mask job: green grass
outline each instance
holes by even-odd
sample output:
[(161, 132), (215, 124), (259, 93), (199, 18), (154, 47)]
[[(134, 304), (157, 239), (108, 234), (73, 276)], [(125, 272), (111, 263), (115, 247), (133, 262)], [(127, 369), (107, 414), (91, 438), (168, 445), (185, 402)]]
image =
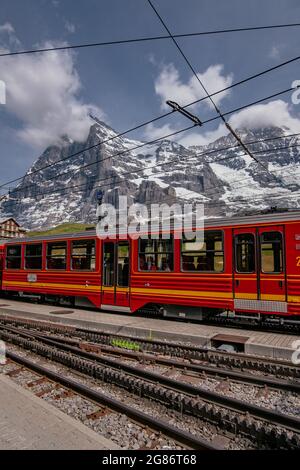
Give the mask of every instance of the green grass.
[(26, 233), (26, 237), (31, 236), (47, 235), (51, 235), (69, 233), (84, 231), (88, 228), (94, 228), (94, 226), (89, 224), (75, 223), (64, 223), (62, 224), (57, 226), (50, 229), (35, 231), (30, 231)]

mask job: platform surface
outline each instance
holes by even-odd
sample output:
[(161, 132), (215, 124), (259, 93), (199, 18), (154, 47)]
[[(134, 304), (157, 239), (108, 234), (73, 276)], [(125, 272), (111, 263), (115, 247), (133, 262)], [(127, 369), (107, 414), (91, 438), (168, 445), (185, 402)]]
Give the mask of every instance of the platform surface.
[(199, 324), (164, 319), (139, 317), (138, 315), (113, 313), (89, 310), (64, 308), (5, 299), (0, 299), (0, 315), (10, 315), (82, 327), (102, 330), (108, 332), (169, 341), (183, 341), (200, 346), (211, 347), (215, 336), (221, 334), (243, 339), (245, 352), (251, 354), (283, 359), (289, 362), (296, 347), (292, 345), (298, 340), (300, 336), (276, 333), (233, 328)]
[(35, 395), (16, 384), (5, 375), (0, 373), (0, 394), (1, 398), (0, 415), (0, 450), (106, 450), (118, 449), (118, 446), (112, 442), (99, 435), (78, 421), (62, 412)]

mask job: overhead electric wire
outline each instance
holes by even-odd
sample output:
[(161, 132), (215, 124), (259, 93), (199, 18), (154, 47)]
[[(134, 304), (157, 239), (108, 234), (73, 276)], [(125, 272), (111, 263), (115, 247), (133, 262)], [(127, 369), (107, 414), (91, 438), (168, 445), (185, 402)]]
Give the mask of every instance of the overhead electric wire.
[(264, 170), (268, 172), (268, 169), (257, 159), (252, 155), (250, 151), (236, 132), (232, 127), (226, 120), (223, 114), (212, 98), (209, 94), (203, 82), (199, 77), (199, 76), (191, 63), (176, 40), (168, 27), (160, 14), (153, 4), (151, 0), (147, 0), (152, 9), (155, 13), (157, 17), (169, 35), (179, 52), (190, 69), (198, 82), (199, 83), (209, 99), (215, 110), (219, 115), (223, 122), (226, 127), (239, 143), (240, 145), (248, 155), (251, 158), (257, 162)]
[[(170, 201), (170, 204), (174, 203), (178, 203), (175, 196), (170, 196), (164, 195), (163, 200), (145, 200), (145, 207), (151, 208), (151, 204), (162, 204), (166, 202), (166, 201)], [(292, 199), (290, 198), (295, 198), (300, 200), (300, 190), (294, 194), (283, 194), (277, 191), (275, 194), (270, 193), (267, 195), (270, 199), (279, 198), (285, 199), (287, 198)], [(201, 201), (201, 195), (197, 199), (197, 203), (202, 203), (206, 206), (212, 206), (214, 207), (219, 206), (226, 207), (226, 201), (222, 200), (212, 201), (213, 200), (206, 201), (204, 200)], [(249, 203), (249, 198), (247, 199), (239, 198), (237, 201), (237, 196), (233, 196), (231, 202), (232, 203), (237, 202), (238, 204), (243, 203)], [(251, 203), (254, 202), (266, 199), (266, 194), (260, 194), (251, 199)], [(240, 186), (237, 189), (249, 187), (244, 184)], [(189, 203), (190, 201), (188, 200), (184, 203)], [(203, 199), (206, 197), (203, 194)], [(281, 171), (280, 169), (275, 171)]]
[[(55, 190), (51, 190), (38, 193), (37, 191), (34, 195), (34, 197), (43, 197), (49, 195), (63, 192), (68, 191), (78, 192), (78, 191), (72, 191), (75, 189), (81, 187), (85, 188), (78, 190), (81, 192), (85, 191), (86, 188), (96, 183), (100, 183), (103, 181), (107, 181), (107, 178), (96, 179), (93, 177), (91, 183), (84, 183), (76, 185), (66, 188), (59, 188)], [(145, 167), (132, 171), (128, 171), (121, 174), (122, 178), (129, 175), (134, 175), (143, 171), (160, 166), (169, 165), (170, 161), (157, 165), (157, 163), (151, 166)], [(256, 151), (252, 153), (262, 153), (273, 152), (284, 149), (291, 148), (300, 147), (300, 143), (295, 145), (287, 146), (283, 146), (275, 148), (263, 150)], [(216, 162), (230, 159), (238, 157), (235, 155), (224, 157), (210, 161), (204, 162), (202, 164), (218, 163)], [(117, 181), (112, 181), (101, 185), (101, 188), (124, 182), (124, 179), (120, 179)], [(199, 156), (206, 155), (206, 151), (205, 153), (190, 155), (189, 158)], [(215, 189), (220, 187), (220, 185), (216, 185), (218, 186), (206, 188), (212, 191), (214, 188), (214, 193), (216, 192)], [(251, 179), (252, 177), (250, 176), (242, 179), (235, 180), (235, 182)], [(272, 171), (273, 174), (281, 170), (281, 169)], [(207, 189), (202, 196), (206, 197), (205, 194), (207, 194)], [(112, 176), (111, 178), (118, 178), (118, 176)], [(217, 149), (216, 152), (220, 151), (220, 149)], [(148, 175), (151, 177), (156, 175)], [(251, 143), (257, 143), (256, 141)]]
[[(130, 152), (146, 146), (151, 145), (159, 141), (164, 140), (172, 136), (177, 135), (188, 130), (190, 130), (196, 126), (193, 125), (186, 128), (178, 130), (166, 135), (162, 136), (151, 141), (147, 141), (129, 149), (127, 149), (99, 160), (83, 165), (79, 168), (75, 170), (74, 169), (56, 174), (46, 180), (46, 181), (50, 181), (58, 178), (62, 176), (66, 176), (75, 171), (82, 171), (82, 170), (98, 164), (110, 159)], [(281, 91), (263, 98), (239, 107), (225, 113), (223, 115), (228, 115), (233, 113), (247, 108), (251, 106), (267, 100), (276, 96), (278, 96), (293, 90), (293, 88), (289, 88), (289, 89)], [(24, 187), (21, 187), (11, 190), (12, 193), (21, 192), (36, 186), (36, 183), (32, 183)], [(220, 116), (216, 116), (202, 122), (202, 125), (209, 123), (215, 120), (220, 119)], [(268, 172), (268, 169), (265, 170)]]
[[(47, 48), (32, 49), (26, 50), (0, 53), (0, 57), (4, 57), (20, 55), (40, 53), (58, 51), (99, 47), (130, 44), (170, 39), (168, 35), (161, 35), (159, 36), (155, 36), (118, 40), (106, 41), (71, 45), (47, 47)], [(187, 38), (211, 35), (225, 34), (229, 33), (253, 31), (288, 28), (299, 27), (300, 23), (285, 23), (287, 24), (266, 25), (258, 26), (222, 29), (218, 30), (212, 30), (188, 33), (176, 34), (173, 35), (174, 38)]]
[[(207, 156), (216, 153), (233, 149), (239, 146), (239, 144), (236, 144), (211, 150), (200, 153), (192, 154), (188, 155), (184, 155), (184, 158), (193, 158), (197, 156)], [(287, 134), (282, 136), (278, 136), (255, 140), (256, 141), (247, 141), (246, 144), (251, 145), (276, 140), (295, 137), (300, 135), (300, 133), (294, 133), (292, 134)], [(220, 161), (236, 158), (236, 155), (230, 155), (217, 160)], [(11, 193), (14, 194), (18, 189), (22, 190), (29, 189), (28, 185), (27, 187), (23, 188), (17, 188), (12, 190)], [(145, 167), (131, 173), (134, 173), (147, 170), (150, 167)], [(215, 160), (212, 161), (207, 163), (214, 163)], [(163, 163), (159, 165), (162, 166), (167, 163)], [(3, 198), (7, 197), (4, 194), (2, 197)], [(154, 167), (156, 166), (158, 165), (154, 165)], [(173, 157), (176, 158), (178, 157)], [(206, 163), (208, 162), (203, 162)]]
[[(300, 202), (300, 192), (291, 196), (287, 194), (283, 195), (280, 193), (268, 194), (269, 199), (272, 200), (279, 198), (285, 199), (285, 198), (289, 197), (289, 199), (298, 199)], [(226, 208), (226, 201), (222, 201), (209, 201), (208, 202), (202, 201), (206, 206), (213, 206), (214, 208), (220, 206)], [(166, 201), (170, 201), (170, 203), (174, 202), (174, 196), (171, 200), (171, 196), (166, 196), (162, 202), (161, 200), (149, 202), (149, 204), (144, 205), (150, 210), (152, 204), (161, 204)], [(261, 195), (251, 199), (251, 203), (256, 203), (262, 202), (266, 199), (266, 195)], [(238, 201), (232, 200), (231, 203), (237, 202), (238, 204), (242, 203), (249, 203), (249, 199), (240, 199), (240, 197)], [(218, 214), (217, 213), (212, 216), (217, 218)], [(224, 216), (224, 213), (219, 213), (219, 214)], [(247, 186), (245, 185), (240, 187), (243, 188)], [(266, 207), (268, 205), (266, 201)], [(197, 201), (198, 202), (202, 203), (201, 201)], [(189, 201), (185, 202), (188, 203)]]
[[(130, 152), (144, 147), (150, 145), (152, 145), (157, 142), (163, 140), (168, 139), (168, 138), (186, 131), (190, 130), (196, 126), (194, 125), (188, 127), (171, 133), (155, 139), (151, 141), (144, 142), (130, 149), (119, 152), (118, 153), (85, 165), (81, 166), (79, 170), (83, 170), (84, 169), (98, 164), (108, 160), (113, 157), (123, 155)], [(275, 94), (269, 95), (270, 96), (255, 101), (243, 106), (234, 109), (234, 110), (229, 111), (224, 115), (228, 115), (233, 113), (247, 108), (250, 106), (255, 105), (262, 102), (277, 96), (284, 94), (293, 90), (293, 87), (288, 89), (284, 90)], [(219, 116), (215, 116), (215, 117), (202, 121), (202, 125), (209, 123), (220, 118)], [(68, 172), (63, 172), (59, 173), (52, 178), (53, 179), (62, 176), (67, 175), (71, 172), (67, 171)], [(48, 181), (51, 179), (49, 177)]]
[[(203, 193), (201, 193), (199, 197), (205, 197), (203, 198), (209, 197), (212, 191), (212, 195), (223, 191), (223, 186), (216, 185), (214, 186), (209, 186), (205, 189)], [(283, 146), (269, 149), (265, 149), (253, 151), (254, 154), (275, 152), (286, 149), (292, 148), (296, 148), (300, 147), (300, 142), (299, 144), (293, 145)], [(212, 163), (217, 163), (228, 160), (248, 155), (245, 153), (241, 155), (231, 155), (208, 161), (203, 162), (202, 165), (208, 165)], [(238, 183), (246, 180), (253, 179), (251, 175), (247, 176), (249, 177), (239, 178), (230, 182), (232, 184)], [(290, 175), (291, 168), (287, 169), (282, 168), (277, 170), (273, 170), (272, 173), (280, 172), (281, 171), (286, 172)], [(146, 168), (148, 169), (169, 164), (169, 161), (158, 165), (157, 164)], [(161, 174), (166, 174), (166, 172), (159, 172), (148, 176), (150, 177), (152, 176), (156, 177)], [(197, 154), (188, 157), (191, 158), (198, 156)], [(246, 187), (243, 185), (233, 189), (238, 189), (241, 187)], [(248, 141), (247, 144), (251, 144)], [(252, 144), (257, 142), (251, 142)], [(263, 142), (265, 141), (258, 141)], [(299, 189), (300, 192), (300, 186)]]
[[(35, 197), (40, 195), (42, 199), (46, 194), (53, 194), (62, 191), (68, 191), (75, 188), (75, 189), (80, 186), (87, 186), (86, 184), (82, 184), (82, 185), (73, 186), (72, 188), (62, 188), (59, 190), (53, 191), (48, 193), (44, 193), (36, 194)], [(209, 202), (201, 201), (204, 202), (206, 206), (207, 205), (213, 205), (211, 206), (219, 205), (221, 201), (207, 201)], [(289, 197), (290, 199), (291, 195), (290, 194), (286, 194), (286, 195), (279, 192), (277, 197), (285, 198), (283, 197)], [(271, 170), (272, 173), (277, 173), (279, 172), (283, 173), (289, 170), (276, 169), (278, 170)], [(84, 189), (78, 189), (72, 192), (75, 193), (80, 193), (86, 190)], [(235, 181), (241, 181), (248, 180), (252, 178), (251, 176)], [(237, 187), (237, 189), (248, 187), (247, 185), (242, 185)], [(112, 182), (102, 186), (110, 186), (114, 183), (113, 182)], [(204, 194), (198, 196), (201, 197), (206, 198), (205, 193), (202, 193)], [(164, 195), (164, 200), (162, 201), (156, 201), (159, 202), (165, 202), (166, 198)], [(125, 180), (120, 180), (115, 183), (120, 183), (124, 181)], [(218, 188), (223, 188), (220, 186), (216, 186), (216, 190)], [(173, 202), (176, 197), (177, 196), (173, 196)], [(261, 197), (264, 199), (265, 195)], [(271, 195), (270, 193), (270, 197), (274, 197)], [(245, 202), (246, 202), (250, 200), (245, 200)], [(298, 194), (294, 195), (293, 196), (293, 197), (297, 195)], [(300, 198), (300, 194), (299, 192), (299, 196)]]
[[(0, 189), (18, 181), (23, 180), (27, 177), (49, 168), (57, 165), (62, 162), (82, 154), (87, 151), (91, 150), (101, 145), (114, 140), (127, 134), (166, 117), (172, 114), (174, 111), (170, 111), (150, 120), (144, 122), (136, 126), (98, 143), (62, 158), (54, 162), (34, 170), (27, 174), (9, 181), (0, 185)], [(186, 108), (193, 105), (201, 102), (208, 99), (213, 96), (222, 93), (256, 78), (258, 78), (264, 75), (282, 67), (290, 64), (296, 61), (300, 60), (300, 56), (296, 56), (277, 65), (259, 72), (239, 81), (232, 84), (207, 96), (201, 98), (182, 106), (182, 108)], [(279, 95), (274, 95), (271, 97), (278, 96)]]
[[(234, 87), (232, 86), (236, 86), (239, 84), (244, 83), (249, 80), (257, 77), (263, 75), (261, 74), (268, 73), (268, 72), (299, 59), (300, 57), (293, 58), (283, 63), (266, 70), (257, 74), (253, 75), (250, 77), (234, 84), (222, 90), (216, 92), (210, 95), (209, 95), (206, 90), (207, 96), (188, 104), (182, 107), (187, 107), (189, 106), (205, 99), (211, 99), (211, 96), (215, 95), (222, 92), (227, 89)], [(54, 162), (48, 166), (47, 167), (43, 167), (32, 172), (24, 176), (30, 176), (37, 171), (41, 171), (46, 168), (50, 166), (58, 164), (61, 161), (71, 158), (71, 155), (70, 155), (59, 161)], [(134, 130), (148, 124), (168, 115), (172, 113), (173, 112), (171, 112), (156, 118), (155, 119), (142, 124), (140, 125), (135, 128), (131, 129)], [(84, 153), (84, 151), (90, 150), (90, 149), (100, 145), (105, 142), (104, 140), (104, 142), (96, 144), (96, 145), (80, 151), (75, 154), (73, 154), (74, 156), (80, 154)], [(271, 95), (270, 97), (259, 100), (252, 104), (257, 104), (257, 103), (286, 92), (291, 90), (293, 89), (289, 89), (282, 92), (278, 93), (280, 94)], [(155, 140), (148, 143), (143, 144), (140, 146), (148, 145), (164, 138), (170, 137), (170, 134), (169, 135)], [(245, 108), (245, 106), (243, 106), (224, 114), (223, 116), (237, 111)], [(123, 135), (128, 132), (130, 132), (130, 129), (129, 131), (125, 131), (124, 133), (117, 135), (110, 139), (107, 139), (107, 141), (112, 140)], [(22, 177), (8, 183), (6, 183), (1, 186), (0, 187), (3, 187), (12, 182), (14, 182), (25, 178), (23, 177)], [(55, 177), (68, 174), (68, 172), (65, 172), (55, 176)], [(211, 119), (204, 122), (210, 122), (217, 118), (213, 118)], [(26, 188), (20, 188), (20, 191), (23, 191), (29, 187), (24, 187)], [(94, 163), (92, 164), (96, 164), (101, 162), (101, 160)], [(182, 131), (177, 131), (176, 133), (182, 132), (185, 130), (180, 130)], [(13, 190), (13, 192), (18, 191), (18, 187), (17, 189)], [(127, 151), (123, 152), (127, 154)], [(111, 158), (113, 156), (111, 156), (107, 158)], [(260, 162), (256, 160), (258, 164)], [(134, 149), (134, 148), (129, 150), (129, 151)], [(171, 135), (174, 135), (173, 132)], [(35, 183), (34, 185), (31, 186), (35, 186)], [(266, 171), (268, 171), (267, 168)], [(91, 165), (86, 165), (89, 166)]]

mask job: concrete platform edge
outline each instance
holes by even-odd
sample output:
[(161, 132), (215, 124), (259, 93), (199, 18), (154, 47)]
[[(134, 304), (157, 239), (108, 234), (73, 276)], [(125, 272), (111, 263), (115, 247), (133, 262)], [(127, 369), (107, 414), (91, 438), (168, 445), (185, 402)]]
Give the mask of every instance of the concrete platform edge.
[[(215, 333), (205, 335), (201, 334), (194, 335), (185, 332), (161, 331), (156, 328), (151, 329), (148, 327), (144, 327), (107, 323), (99, 318), (100, 321), (77, 319), (59, 316), (55, 314), (30, 312), (22, 310), (18, 310), (13, 307), (8, 308), (0, 307), (0, 314), (16, 316), (17, 317), (37, 320), (76, 327), (80, 327), (103, 331), (114, 334), (119, 334), (131, 336), (137, 336), (141, 338), (159, 340), (175, 341), (180, 342), (186, 342), (201, 347), (211, 347), (211, 338), (214, 338)], [(250, 338), (245, 344), (245, 353), (252, 355), (263, 356), (270, 358), (291, 361), (292, 354), (295, 350), (290, 347), (275, 346), (270, 344), (263, 344)], [(243, 334), (243, 330), (236, 330), (233, 334), (239, 336)], [(130, 322), (130, 317), (126, 316), (123, 321)], [(296, 335), (295, 340), (299, 339)]]
[(29, 391), (25, 389), (21, 386), (17, 384), (9, 378), (4, 375), (5, 374), (0, 374), (0, 380), (8, 387), (15, 390), (18, 393), (24, 397), (37, 405), (37, 407), (42, 408), (51, 414), (57, 417), (66, 424), (70, 426), (70, 430), (75, 429), (84, 435), (89, 439), (95, 442), (99, 443), (99, 450), (104, 447), (110, 450), (118, 450), (121, 448), (111, 441), (97, 433), (79, 421), (65, 413), (60, 410), (54, 406), (46, 402), (42, 399), (37, 397)]

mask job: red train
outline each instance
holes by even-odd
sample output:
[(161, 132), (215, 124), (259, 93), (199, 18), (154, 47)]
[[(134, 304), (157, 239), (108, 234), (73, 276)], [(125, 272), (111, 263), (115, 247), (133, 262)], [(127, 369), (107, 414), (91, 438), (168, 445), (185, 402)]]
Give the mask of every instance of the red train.
[(135, 312), (140, 309), (160, 313), (166, 316), (200, 319), (226, 311), (261, 318), (268, 316), (299, 319), (300, 313), (300, 212), (285, 212), (285, 213), (233, 218), (206, 220), (203, 243), (176, 239), (171, 235), (170, 239), (101, 240), (92, 232), (30, 238), (6, 241), (0, 254), (2, 269), (0, 274), (2, 294), (33, 295), (45, 300), (78, 305), (88, 304), (104, 310), (122, 312)]

